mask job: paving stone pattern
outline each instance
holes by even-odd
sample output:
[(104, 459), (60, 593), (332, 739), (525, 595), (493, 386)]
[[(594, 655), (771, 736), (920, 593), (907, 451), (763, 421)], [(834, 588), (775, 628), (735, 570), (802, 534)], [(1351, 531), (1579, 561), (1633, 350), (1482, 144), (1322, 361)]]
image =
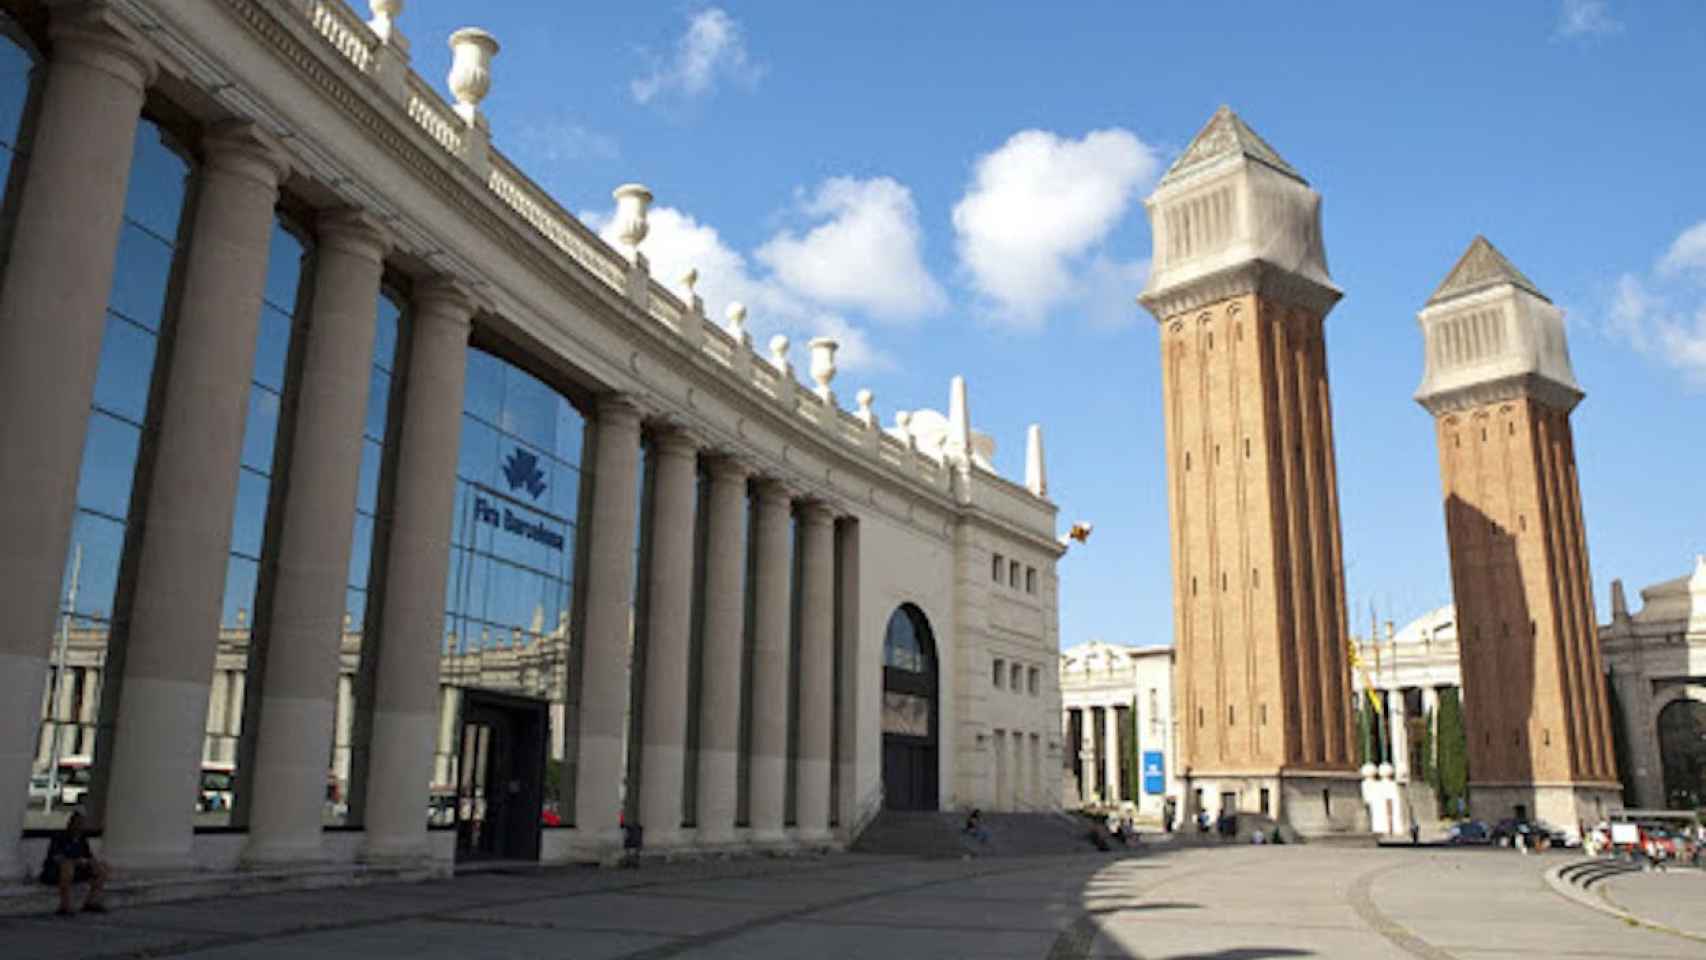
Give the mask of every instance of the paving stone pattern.
[[(215, 960), (503, 958), (507, 960), (663, 960), (667, 958), (1014, 958), (1160, 960), (1252, 960), (1291, 957), (1483, 959), (1524, 957), (1700, 958), (1706, 944), (1619, 921), (1561, 898), (1543, 882), (1542, 872), (1559, 860), (1504, 851), (1392, 850), (1303, 847), (1156, 846), (1130, 853), (946, 861), (862, 855), (647, 866), (639, 871), (579, 869), (470, 875), (439, 882), (300, 892), (120, 909), (105, 915), (0, 919), (0, 956), (8, 960), (151, 957)], [(1618, 880), (1617, 894), (1627, 907), (1687, 916), (1706, 889), (1706, 875), (1682, 871)]]

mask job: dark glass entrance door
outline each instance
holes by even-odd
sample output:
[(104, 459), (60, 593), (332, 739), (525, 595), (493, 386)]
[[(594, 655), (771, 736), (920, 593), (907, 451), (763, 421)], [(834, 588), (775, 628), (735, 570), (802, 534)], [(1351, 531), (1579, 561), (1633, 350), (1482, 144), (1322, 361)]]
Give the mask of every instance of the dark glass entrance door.
[(457, 860), (536, 860), (539, 855), (546, 715), (544, 702), (475, 690), (465, 690), (456, 784)]
[(938, 755), (937, 666), (934, 639), (924, 613), (912, 604), (904, 604), (892, 613), (885, 636), (884, 686), (882, 719), (884, 806), (894, 810), (935, 810), (939, 808)]

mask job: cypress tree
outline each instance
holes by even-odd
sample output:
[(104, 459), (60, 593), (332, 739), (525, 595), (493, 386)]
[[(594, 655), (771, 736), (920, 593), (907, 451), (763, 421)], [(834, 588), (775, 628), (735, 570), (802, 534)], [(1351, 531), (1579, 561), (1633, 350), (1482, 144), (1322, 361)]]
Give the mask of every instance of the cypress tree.
[(1448, 813), (1454, 813), (1459, 799), (1467, 797), (1468, 769), (1466, 737), (1458, 691), (1448, 690), (1441, 693), (1439, 709), (1438, 758), (1438, 787), (1440, 802)]

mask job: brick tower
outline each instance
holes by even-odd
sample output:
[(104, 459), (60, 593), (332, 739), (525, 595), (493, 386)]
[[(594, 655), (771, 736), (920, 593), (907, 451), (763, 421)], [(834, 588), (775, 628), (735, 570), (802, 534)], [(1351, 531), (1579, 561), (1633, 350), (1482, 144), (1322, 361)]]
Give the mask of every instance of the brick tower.
[(1435, 417), (1461, 654), (1472, 815), (1485, 819), (1530, 815), (1569, 829), (1620, 804), (1569, 415), (1584, 394), (1573, 378), (1561, 312), (1483, 237), (1477, 236), (1418, 315), (1425, 342), (1425, 375), (1415, 398)]
[(1174, 596), (1175, 697), (1180, 775), (1186, 782), (1186, 810), (1225, 808), (1276, 817), (1305, 835), (1368, 829), (1357, 776), (1347, 660), (1342, 560), (1323, 320), (1342, 293), (1329, 278), (1321, 233), (1319, 193), (1227, 107), (1220, 108), (1146, 200), (1154, 241), (1151, 278), (1139, 301), (1160, 321)]

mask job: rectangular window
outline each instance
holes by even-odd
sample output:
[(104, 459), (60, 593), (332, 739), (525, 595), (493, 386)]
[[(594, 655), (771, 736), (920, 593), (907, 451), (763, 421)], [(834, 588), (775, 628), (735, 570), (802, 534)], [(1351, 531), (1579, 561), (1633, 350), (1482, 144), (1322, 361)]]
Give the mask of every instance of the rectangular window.
[(1034, 696), (1039, 694), (1040, 669), (1036, 667), (1030, 667), (1028, 673), (1028, 692)]
[(1013, 663), (1010, 669), (1010, 680), (1009, 689), (1015, 692), (1021, 692), (1023, 689), (1023, 667), (1017, 663)]
[(1271, 799), (1271, 794), (1269, 788), (1264, 787), (1260, 789), (1260, 813), (1265, 816), (1272, 816), (1272, 811), (1270, 807)]
[(1037, 570), (1033, 567), (1027, 567), (1025, 575), (1025, 587), (1026, 593), (1034, 595), (1036, 592)]
[(1020, 584), (1020, 572), (1021, 566), (1019, 562), (1015, 560), (1009, 562), (1009, 586), (1017, 589)]
[(1005, 661), (997, 657), (993, 662), (992, 683), (995, 688), (1000, 689), (1003, 685), (1005, 674)]

